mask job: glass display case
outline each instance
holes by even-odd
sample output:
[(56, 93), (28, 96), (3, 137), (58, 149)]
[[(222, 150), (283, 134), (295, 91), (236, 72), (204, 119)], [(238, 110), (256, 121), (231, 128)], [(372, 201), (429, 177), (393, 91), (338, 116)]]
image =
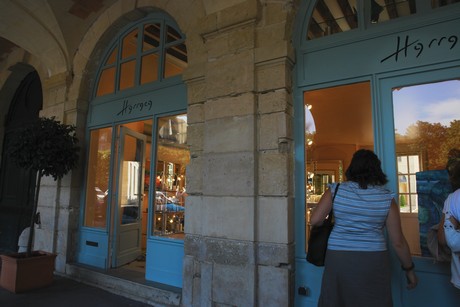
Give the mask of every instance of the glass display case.
[(155, 235), (166, 235), (178, 233), (183, 233), (184, 221), (184, 211), (183, 200), (176, 196), (177, 192), (165, 191), (157, 191), (155, 198)]

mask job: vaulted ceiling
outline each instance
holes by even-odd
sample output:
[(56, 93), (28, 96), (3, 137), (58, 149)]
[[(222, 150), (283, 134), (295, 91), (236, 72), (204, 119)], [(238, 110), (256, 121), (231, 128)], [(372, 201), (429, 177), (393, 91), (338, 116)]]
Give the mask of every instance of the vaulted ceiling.
[[(19, 46), (28, 52), (42, 58), (46, 61), (53, 62), (49, 67), (55, 68), (58, 72), (68, 65), (69, 55), (75, 53), (82, 38), (100, 14), (118, 0), (36, 0), (32, 1), (22, 0), (0, 0), (0, 61), (4, 60), (13, 50)], [(54, 55), (59, 54), (62, 56), (47, 59), (47, 53), (52, 50)]]

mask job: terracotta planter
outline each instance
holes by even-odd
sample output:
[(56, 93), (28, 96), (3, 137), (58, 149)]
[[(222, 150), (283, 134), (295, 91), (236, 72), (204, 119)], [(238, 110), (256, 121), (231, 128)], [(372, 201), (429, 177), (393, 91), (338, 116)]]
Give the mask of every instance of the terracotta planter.
[(6, 255), (0, 255), (2, 262), (0, 280), (0, 286), (12, 292), (17, 293), (39, 288), (52, 284), (56, 254), (39, 251), (34, 251), (32, 257), (26, 257), (24, 253), (18, 253)]

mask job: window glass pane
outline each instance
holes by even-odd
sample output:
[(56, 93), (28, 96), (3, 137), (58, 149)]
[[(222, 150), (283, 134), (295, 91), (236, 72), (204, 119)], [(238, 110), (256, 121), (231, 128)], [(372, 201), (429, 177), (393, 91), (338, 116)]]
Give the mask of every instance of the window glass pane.
[(109, 188), (109, 175), (111, 152), (112, 130), (111, 128), (103, 128), (91, 131), (89, 148), (88, 167), (86, 186), (85, 211), (84, 226), (91, 227), (106, 227), (107, 217), (107, 209)]
[(130, 62), (123, 63), (121, 66), (119, 86), (119, 90), (121, 90), (129, 88), (134, 87), (135, 83), (135, 66), (136, 62), (134, 61), (128, 61)]
[(135, 29), (124, 37), (122, 41), (122, 59), (123, 59), (136, 55), (138, 30), (136, 29)]
[[(369, 82), (358, 83), (304, 92), (305, 130), (305, 159), (306, 219), (306, 240), (305, 244), (307, 248), (310, 229), (309, 220), (311, 213), (315, 209), (318, 202), (330, 183), (345, 181), (345, 171), (348, 167), (354, 153), (359, 149), (374, 149), (374, 141), (372, 121), (372, 108)], [(349, 112), (349, 110), (360, 110), (360, 112)]]
[[(124, 123), (123, 127), (136, 132), (147, 136), (147, 141), (145, 144), (145, 149), (142, 148), (140, 140), (130, 135), (125, 136), (124, 152), (123, 159), (123, 166), (120, 166), (123, 174), (122, 182), (117, 188), (115, 180), (113, 190), (121, 187), (119, 204), (122, 205), (118, 209), (122, 218), (121, 224), (134, 223), (136, 218), (140, 218), (141, 224), (141, 233), (142, 237), (141, 242), (142, 249), (145, 251), (147, 243), (148, 229), (148, 213), (152, 211), (149, 208), (150, 192), (155, 193), (150, 188), (151, 176), (150, 176), (152, 148), (152, 128), (153, 120), (147, 120)], [(144, 188), (140, 208), (140, 213), (134, 203), (138, 197), (135, 192), (138, 190), (140, 182), (134, 179), (144, 176), (143, 187)], [(144, 173), (138, 173), (139, 169), (137, 166), (142, 160), (141, 155), (145, 155), (145, 162)], [(113, 155), (113, 160), (118, 162), (117, 151)], [(118, 173), (117, 168), (112, 173)], [(131, 205), (126, 206), (127, 202)], [(115, 167), (118, 167), (116, 162)]]
[(123, 155), (122, 154), (123, 160), (120, 165), (121, 171), (119, 194), (119, 216), (121, 224), (126, 224), (135, 223), (139, 220), (140, 210), (140, 196), (143, 191), (141, 191), (143, 174), (142, 173), (142, 166), (144, 154), (144, 142), (130, 135), (126, 135), (124, 138)]
[(106, 65), (110, 65), (115, 63), (118, 50), (118, 48), (114, 48), (114, 49), (111, 53), (107, 60)]
[(166, 49), (165, 67), (164, 78), (171, 77), (182, 73), (187, 66), (187, 53), (185, 44), (180, 44)]
[(159, 47), (160, 43), (160, 24), (156, 23), (157, 24), (148, 24), (144, 26), (143, 52), (144, 51), (146, 51)]
[(414, 175), (410, 175), (409, 177), (410, 187), (409, 192), (412, 193), (416, 193), (416, 176)]
[(376, 23), (391, 20), (396, 19), (400, 17), (408, 16), (416, 13), (416, 1), (402, 0), (391, 1), (379, 0), (371, 0), (370, 3), (371, 5), (370, 10), (371, 14), (370, 18), (372, 23)]
[[(409, 195), (407, 194), (401, 193), (399, 197), (400, 209), (401, 212), (409, 213), (411, 208), (410, 207), (410, 201), (407, 196)], [(405, 186), (407, 189), (407, 184)]]
[(181, 39), (182, 38), (179, 32), (176, 31), (173, 27), (167, 26), (166, 41), (167, 44), (170, 43), (174, 42)]
[[(393, 106), (395, 130), (396, 152), (399, 183), (399, 204), (402, 212), (409, 213), (417, 218), (414, 219), (401, 215), (404, 230), (413, 254), (431, 257), (426, 241), (427, 232), (433, 226), (439, 223), (440, 214), (443, 208), (444, 201), (451, 189), (447, 174), (446, 167), (449, 151), (454, 148), (460, 148), (460, 90), (460, 80), (449, 81), (406, 87), (400, 87), (393, 90)], [(402, 163), (406, 159), (406, 164)]]
[(142, 57), (141, 76), (141, 84), (144, 84), (158, 80), (158, 54), (156, 53), (152, 53), (154, 54), (149, 54)]
[(433, 8), (435, 8), (450, 5), (456, 3), (460, 3), (460, 0), (431, 0), (432, 9)]
[(418, 212), (418, 195), (416, 194), (412, 194), (410, 195), (411, 199), (411, 208), (412, 206), (411, 211), (414, 212)]
[(411, 169), (411, 173), (413, 173), (420, 170), (419, 163), (419, 157), (414, 155), (412, 155), (408, 157), (409, 161), (409, 168)]
[(399, 156), (397, 161), (398, 169), (401, 173), (403, 173), (407, 174), (408, 170), (407, 161), (407, 157), (405, 156)]
[(309, 40), (347, 31), (358, 27), (358, 23), (356, 15), (356, 0), (348, 0), (344, 1), (341, 1), (341, 4), (335, 1), (318, 1), (311, 17), (308, 28), (307, 38)]
[(96, 96), (102, 96), (107, 94), (114, 93), (115, 89), (115, 74), (116, 70), (115, 67), (111, 67), (103, 70), (100, 76), (99, 82), (98, 84)]
[(155, 210), (153, 218), (153, 231), (154, 235), (183, 239), (184, 228), (184, 211), (186, 192), (186, 167), (190, 160), (190, 152), (186, 144), (187, 134), (187, 116), (185, 115), (172, 116), (160, 118), (158, 122), (157, 139), (157, 153), (155, 187)]

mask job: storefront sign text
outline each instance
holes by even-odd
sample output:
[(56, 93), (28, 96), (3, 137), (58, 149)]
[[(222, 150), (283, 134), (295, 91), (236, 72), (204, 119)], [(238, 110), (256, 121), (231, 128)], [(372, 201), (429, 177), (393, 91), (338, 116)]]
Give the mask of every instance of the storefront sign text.
[(411, 41), (407, 34), (403, 43), (401, 43), (401, 38), (399, 35), (397, 39), (396, 51), (388, 56), (381, 60), (381, 64), (382, 63), (392, 58), (397, 62), (400, 56), (406, 58), (415, 56), (417, 59), (426, 49), (441, 48), (448, 48), (450, 51), (454, 48), (458, 41), (458, 37), (456, 35), (452, 35), (448, 37), (443, 36), (439, 38), (434, 38), (427, 42), (420, 41), (419, 39)]
[(123, 116), (131, 113), (137, 111), (137, 112), (141, 112), (145, 109), (144, 108), (150, 111), (152, 107), (153, 103), (151, 100), (146, 101), (137, 103), (129, 103), (129, 101), (124, 99), (122, 108), (117, 114), (117, 116)]

